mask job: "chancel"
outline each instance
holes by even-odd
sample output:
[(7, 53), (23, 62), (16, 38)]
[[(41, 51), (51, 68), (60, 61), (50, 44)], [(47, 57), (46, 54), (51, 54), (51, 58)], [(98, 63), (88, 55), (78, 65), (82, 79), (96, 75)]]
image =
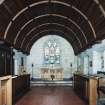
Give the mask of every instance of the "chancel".
[(60, 47), (53, 38), (54, 37), (50, 37), (50, 40), (46, 42), (45, 43), (43, 51), (44, 49), (44, 55), (43, 68), (41, 70), (42, 79), (55, 80), (55, 79), (58, 80), (58, 79), (61, 80), (63, 79), (63, 75), (62, 77), (63, 73), (62, 75), (63, 72), (61, 64), (61, 63), (60, 59), (61, 61)]
[(0, 0), (0, 105), (105, 105), (105, 0)]
[[(59, 36), (55, 35), (48, 35), (44, 37), (39, 39), (33, 46), (31, 50), (30, 55), (26, 58), (28, 59), (27, 62), (28, 66), (27, 64), (28, 71), (26, 72), (30, 72), (31, 66), (30, 66), (32, 63), (33, 61), (34, 66), (35, 65), (33, 69), (31, 77), (35, 78), (33, 79), (36, 80), (55, 80), (54, 82), (58, 80), (60, 81), (60, 80), (64, 81), (62, 80), (70, 80), (70, 79), (72, 75), (69, 69), (70, 69), (69, 62), (74, 62), (74, 57), (75, 57), (72, 47), (69, 43), (68, 41), (67, 41), (63, 38)], [(63, 51), (66, 47), (67, 49), (64, 51)], [(71, 51), (70, 53), (66, 53), (70, 51)], [(76, 65), (75, 68), (76, 70)], [(38, 55), (40, 56), (37, 56)]]

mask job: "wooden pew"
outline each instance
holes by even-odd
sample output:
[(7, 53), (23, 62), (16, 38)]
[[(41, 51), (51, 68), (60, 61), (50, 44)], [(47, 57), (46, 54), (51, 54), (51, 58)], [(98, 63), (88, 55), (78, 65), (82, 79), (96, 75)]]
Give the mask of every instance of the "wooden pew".
[(79, 96), (87, 103), (90, 105), (96, 105), (97, 99), (97, 78), (89, 76), (77, 74), (74, 74), (74, 82), (72, 83), (74, 83), (73, 87), (74, 85), (74, 90), (77, 94)]
[(14, 104), (26, 93), (30, 90), (30, 75), (20, 75), (22, 76), (17, 76), (17, 77), (12, 79), (12, 86), (13, 90), (12, 90), (13, 104)]
[(105, 99), (105, 76), (98, 79), (98, 89), (97, 87), (98, 93), (98, 97), (99, 99), (104, 97)]
[(12, 105), (12, 77), (10, 76), (2, 76), (4, 77), (0, 77), (0, 105)]

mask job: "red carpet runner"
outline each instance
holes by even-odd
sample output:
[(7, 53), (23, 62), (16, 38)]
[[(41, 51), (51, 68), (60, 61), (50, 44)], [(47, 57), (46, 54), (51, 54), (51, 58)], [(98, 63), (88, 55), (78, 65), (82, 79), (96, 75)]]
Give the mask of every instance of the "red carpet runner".
[(72, 88), (68, 87), (33, 87), (30, 92), (29, 92), (15, 105), (85, 105), (81, 99), (74, 93)]

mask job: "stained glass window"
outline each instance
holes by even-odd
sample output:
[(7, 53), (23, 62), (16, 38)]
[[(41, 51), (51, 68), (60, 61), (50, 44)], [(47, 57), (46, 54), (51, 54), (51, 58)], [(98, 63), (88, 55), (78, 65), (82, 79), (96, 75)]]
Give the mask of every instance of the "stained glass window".
[(44, 50), (44, 63), (47, 64), (60, 64), (60, 48), (58, 43), (54, 40), (49, 40), (45, 43)]

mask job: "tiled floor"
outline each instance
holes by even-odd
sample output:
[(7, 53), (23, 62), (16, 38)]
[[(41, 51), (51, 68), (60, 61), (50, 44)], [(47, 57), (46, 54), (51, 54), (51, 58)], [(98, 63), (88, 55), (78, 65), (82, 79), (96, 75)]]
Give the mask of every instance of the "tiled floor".
[(74, 93), (72, 88), (70, 87), (60, 87), (56, 86), (58, 87), (33, 87), (30, 92), (28, 92), (19, 102), (18, 101), (16, 105), (85, 105), (81, 99)]

